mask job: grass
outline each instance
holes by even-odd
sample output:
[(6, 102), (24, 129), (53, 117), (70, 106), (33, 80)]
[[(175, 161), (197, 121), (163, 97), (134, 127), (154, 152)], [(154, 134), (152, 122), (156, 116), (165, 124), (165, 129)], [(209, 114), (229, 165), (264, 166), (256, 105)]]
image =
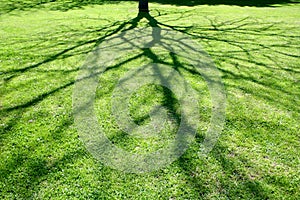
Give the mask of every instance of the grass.
[[(73, 119), (72, 106), (72, 94), (76, 77), (89, 52), (102, 41), (105, 36), (130, 27), (133, 19), (136, 15), (136, 2), (121, 2), (117, 4), (90, 5), (62, 12), (59, 8), (60, 3), (52, 2), (37, 8), (15, 9), (8, 13), (5, 6), (0, 17), (0, 192), (1, 199), (237, 199), (299, 199), (300, 171), (299, 153), (300, 147), (299, 135), (300, 75), (299, 59), (300, 51), (299, 5), (285, 5), (273, 7), (206, 6), (202, 5), (192, 7), (151, 4), (151, 15), (165, 28), (172, 28), (190, 35), (208, 52), (221, 72), (227, 95), (226, 124), (221, 136), (214, 148), (208, 155), (203, 157), (198, 154), (203, 134), (207, 129), (211, 113), (209, 95), (202, 77), (188, 68), (185, 62), (178, 58), (178, 63), (173, 65), (201, 95), (200, 101), (201, 125), (197, 133), (196, 140), (181, 158), (161, 170), (144, 174), (128, 174), (103, 165), (91, 156), (79, 138)], [(131, 138), (119, 131), (110, 115), (110, 102), (112, 91), (119, 78), (129, 70), (152, 60), (146, 55), (130, 60), (134, 53), (121, 59), (129, 62), (107, 71), (99, 79), (95, 107), (99, 122), (107, 132), (108, 136), (119, 146), (131, 152), (145, 153), (164, 146), (170, 138), (174, 136), (171, 128), (164, 134), (165, 140), (140, 140)], [(152, 106), (158, 104), (170, 106), (170, 92), (159, 86), (149, 85), (138, 90), (130, 100), (131, 113), (138, 124), (147, 123), (147, 115)], [(157, 56), (172, 64), (175, 58), (163, 52)], [(142, 19), (137, 26), (141, 27), (147, 25), (147, 19)]]

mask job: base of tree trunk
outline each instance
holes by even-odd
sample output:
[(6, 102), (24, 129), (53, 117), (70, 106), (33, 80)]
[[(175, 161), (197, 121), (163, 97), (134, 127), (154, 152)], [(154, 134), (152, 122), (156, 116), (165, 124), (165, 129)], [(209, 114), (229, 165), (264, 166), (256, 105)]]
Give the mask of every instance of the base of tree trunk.
[(143, 13), (141, 12), (145, 13), (149, 13), (149, 9), (139, 9), (139, 12)]
[(148, 0), (140, 0), (139, 3), (139, 12), (149, 13), (148, 2)]

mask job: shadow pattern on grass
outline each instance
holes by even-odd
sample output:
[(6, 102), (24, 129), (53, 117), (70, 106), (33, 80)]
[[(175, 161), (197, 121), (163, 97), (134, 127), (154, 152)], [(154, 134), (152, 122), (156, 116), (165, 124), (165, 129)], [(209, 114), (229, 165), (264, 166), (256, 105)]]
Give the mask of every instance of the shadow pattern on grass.
[[(75, 41), (74, 45), (52, 55), (40, 62), (23, 68), (5, 71), (1, 72), (4, 77), (4, 84), (8, 83), (12, 81), (23, 73), (30, 73), (31, 71), (38, 70), (40, 66), (58, 59), (64, 59), (79, 54), (85, 54), (91, 51), (93, 47), (99, 45), (106, 38), (122, 31), (129, 30), (137, 26), (142, 19), (147, 19), (151, 27), (160, 26), (170, 28), (175, 31), (179, 31), (189, 35), (198, 40), (205, 42), (209, 46), (212, 42), (226, 44), (234, 50), (218, 51), (212, 50), (208, 52), (215, 58), (219, 57), (218, 62), (219, 70), (223, 71), (223, 79), (230, 80), (244, 81), (244, 83), (255, 84), (264, 91), (260, 92), (251, 91), (243, 85), (235, 85), (231, 83), (226, 83), (226, 87), (231, 88), (237, 88), (260, 99), (267, 100), (276, 104), (285, 109), (294, 109), (299, 112), (297, 105), (293, 105), (290, 101), (286, 102), (281, 99), (274, 98), (269, 94), (277, 93), (283, 96), (295, 96), (300, 94), (293, 93), (277, 84), (280, 80), (281, 76), (274, 76), (275, 82), (269, 82), (262, 77), (254, 75), (252, 70), (248, 70), (249, 66), (257, 67), (258, 72), (264, 76), (269, 76), (263, 73), (265, 69), (290, 73), (300, 74), (300, 68), (290, 68), (282, 65), (280, 60), (269, 55), (270, 52), (287, 59), (297, 59), (300, 57), (297, 51), (290, 53), (285, 49), (297, 49), (300, 45), (287, 42), (287, 43), (260, 44), (254, 39), (245, 40), (241, 39), (232, 40), (224, 37), (229, 34), (240, 34), (247, 38), (248, 36), (265, 37), (275, 37), (293, 41), (294, 38), (299, 39), (299, 36), (282, 33), (276, 24), (260, 24), (260, 28), (256, 26), (258, 22), (254, 19), (246, 18), (225, 21), (211, 18), (207, 18), (212, 25), (208, 27), (194, 26), (176, 26), (170, 25), (160, 22), (155, 18), (165, 14), (160, 14), (154, 18), (150, 15), (139, 15), (135, 18), (127, 21), (112, 22), (110, 26), (92, 30), (85, 30), (78, 33), (80, 35), (93, 34), (101, 32), (105, 32), (104, 36), (95, 36), (91, 39), (86, 41)], [(231, 180), (232, 176), (237, 177), (237, 183), (242, 184), (241, 189), (251, 192), (250, 196), (257, 199), (268, 199), (272, 192), (265, 188), (257, 181), (250, 178), (239, 167), (241, 157), (229, 159), (227, 156), (227, 147), (218, 144), (211, 155), (219, 162), (227, 178)], [(29, 173), (28, 182), (32, 181), (37, 185), (48, 173), (56, 173), (51, 168), (53, 167), (66, 164), (74, 159), (79, 159), (83, 156), (83, 152), (69, 152), (50, 167), (47, 167), (44, 159), (29, 160), (30, 158), (20, 152), (20, 155), (15, 156), (10, 163), (6, 164), (0, 179), (8, 177), (11, 173), (16, 173), (16, 166), (22, 162), (29, 167), (24, 170)], [(74, 81), (70, 82), (34, 97), (29, 101), (21, 104), (6, 108), (1, 108), (1, 115), (5, 116), (10, 113), (17, 112), (16, 117), (1, 130), (0, 143), (4, 136), (13, 130), (13, 126), (18, 120), (24, 110), (39, 103), (50, 96), (61, 90), (69, 87), (73, 85)], [(204, 181), (194, 175), (193, 160), (186, 155), (173, 164), (180, 166), (190, 183), (199, 194), (205, 196), (205, 185)], [(176, 60), (176, 55), (171, 55), (173, 59), (173, 63), (177, 69), (184, 69), (192, 74), (199, 75), (191, 66), (185, 66)], [(153, 60), (157, 62), (161, 60), (148, 50), (142, 54), (148, 56)], [(234, 66), (235, 71), (230, 71), (222, 67), (222, 61)], [(227, 183), (221, 183), (225, 193), (233, 190), (234, 185), (224, 185)], [(258, 54), (269, 61), (269, 63), (261, 62), (254, 56)], [(167, 100), (173, 100), (168, 91), (164, 91)], [(21, 187), (25, 190), (30, 189), (30, 182), (26, 185)], [(85, 46), (89, 46), (83, 50), (76, 52), (76, 49)], [(123, 63), (111, 67), (111, 69), (121, 67)], [(239, 194), (227, 194), (228, 196), (239, 197)], [(247, 160), (243, 159), (242, 163), (247, 166)], [(173, 101), (166, 103), (173, 106)], [(283, 50), (276, 48), (281, 46)], [(20, 180), (16, 179), (15, 184)], [(134, 57), (130, 59), (135, 59), (138, 57)], [(58, 130), (59, 133), (64, 130)], [(204, 138), (199, 138), (200, 141)]]

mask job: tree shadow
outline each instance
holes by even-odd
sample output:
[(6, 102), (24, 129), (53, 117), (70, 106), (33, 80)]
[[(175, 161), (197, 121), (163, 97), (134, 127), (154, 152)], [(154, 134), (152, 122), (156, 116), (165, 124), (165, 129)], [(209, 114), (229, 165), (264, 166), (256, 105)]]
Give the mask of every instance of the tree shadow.
[[(247, 192), (251, 198), (260, 199), (265, 199), (269, 198), (270, 191), (263, 186), (259, 181), (253, 180), (242, 170), (237, 166), (236, 162), (239, 163), (239, 158), (232, 161), (228, 160), (224, 153), (227, 147), (223, 147), (219, 143), (211, 155), (219, 162), (228, 179), (234, 174), (235, 178), (237, 178), (239, 183), (242, 184), (241, 190)], [(160, 22), (147, 13), (142, 13), (133, 19), (130, 28), (135, 28), (142, 19), (147, 19), (150, 26), (155, 27), (164, 26), (190, 35), (195, 38), (208, 39), (210, 40), (215, 38), (215, 40), (227, 43), (238, 48), (237, 53), (244, 53), (251, 58), (252, 51), (242, 46), (243, 42), (226, 39), (218, 39), (214, 37), (201, 36), (199, 37), (186, 31), (197, 27), (171, 26)], [(223, 24), (216, 25), (211, 19), (212, 30), (220, 31), (222, 33), (229, 31), (229, 32), (239, 30), (243, 32), (244, 28), (254, 24), (247, 22), (248, 18), (235, 20), (222, 22)], [(188, 177), (196, 170), (190, 167), (193, 166), (192, 159), (181, 158), (177, 163), (181, 167)], [(160, 59), (149, 49), (141, 49), (143, 52), (137, 56), (146, 56), (155, 63), (170, 64)], [(188, 68), (179, 62), (176, 55), (171, 54), (173, 64), (175, 69), (188, 69), (189, 72), (195, 75), (202, 76), (194, 69)], [(188, 178), (190, 182), (190, 185), (193, 185), (195, 190), (199, 191), (199, 194), (205, 196), (205, 191), (200, 190), (204, 188), (201, 181), (198, 177)], [(275, 86), (269, 85), (249, 77), (250, 78), (243, 77), (242, 79), (250, 81), (270, 88), (275, 87), (274, 89), (290, 95), (288, 91), (280, 89)], [(274, 26), (271, 24), (266, 24), (265, 26), (251, 30), (251, 34), (256, 34), (269, 29)], [(253, 41), (248, 41), (248, 43), (260, 49), (265, 47)], [(298, 58), (298, 55), (281, 52), (276, 52), (284, 56), (294, 57)], [(247, 62), (254, 63), (263, 67), (268, 67), (268, 65), (248, 59)], [(227, 183), (222, 183), (225, 190), (232, 190), (233, 185), (224, 185)], [(227, 195), (229, 197), (246, 197), (239, 194)], [(113, 137), (117, 140), (121, 137), (125, 137), (124, 133)], [(170, 111), (175, 109), (171, 107), (175, 104), (169, 101)], [(245, 166), (250, 165), (247, 161), (243, 159), (242, 162)], [(108, 70), (113, 69), (121, 65), (116, 65), (106, 69)], [(231, 74), (231, 72), (222, 70), (223, 73)], [(168, 98), (171, 96), (166, 92), (164, 95)], [(198, 141), (200, 144), (203, 140), (198, 137)], [(226, 24), (230, 26), (229, 28), (223, 28)], [(147, 117), (143, 117), (142, 122)], [(264, 95), (260, 97), (265, 99)], [(270, 49), (270, 46), (265, 48)], [(277, 100), (272, 99), (277, 103)], [(239, 78), (235, 75), (236, 78)], [(231, 58), (229, 54), (229, 58)]]
[[(96, 37), (86, 41), (80, 41), (68, 48), (62, 50), (38, 63), (22, 68), (2, 72), (5, 77), (5, 83), (12, 81), (23, 73), (27, 73), (38, 68), (42, 65), (60, 59), (64, 59), (76, 55), (74, 51), (85, 45), (97, 46), (107, 38), (116, 34), (138, 27), (139, 22), (146, 19), (151, 27), (164, 27), (187, 34), (198, 40), (202, 40), (209, 45), (211, 41), (224, 43), (235, 50), (230, 50), (226, 53), (218, 51), (209, 51), (213, 57), (220, 57), (220, 60), (225, 59), (235, 65), (237, 70), (233, 72), (219, 66), (219, 70), (222, 71), (224, 79), (232, 80), (231, 79), (248, 81), (272, 91), (276, 91), (284, 95), (297, 95), (273, 83), (269, 83), (248, 73), (243, 67), (247, 68), (247, 65), (252, 64), (263, 69), (269, 69), (270, 65), (253, 58), (253, 52), (259, 52), (263, 50), (267, 50), (287, 58), (299, 58), (299, 55), (275, 49), (279, 44), (269, 44), (271, 45), (260, 44), (254, 39), (250, 39), (246, 41), (223, 38), (221, 35), (232, 34), (239, 34), (247, 36), (253, 36), (276, 37), (289, 39), (296, 36), (283, 34), (276, 29), (276, 24), (265, 24), (261, 27), (255, 27), (256, 21), (252, 19), (246, 18), (218, 22), (216, 19), (207, 18), (212, 25), (208, 27), (194, 26), (173, 26), (160, 22), (154, 17), (147, 13), (140, 13), (133, 19), (123, 22), (115, 22), (108, 26), (93, 30), (84, 31), (79, 34), (89, 34), (101, 31), (105, 32), (104, 36)], [(229, 160), (224, 154), (228, 148), (218, 144), (212, 154), (220, 164), (229, 179), (232, 174), (242, 180), (240, 183), (246, 183), (242, 189), (250, 192), (256, 198), (264, 199), (268, 198), (268, 191), (256, 181), (251, 179), (243, 172), (238, 169), (235, 159)], [(130, 61), (146, 55), (152, 61), (158, 63), (173, 65), (176, 70), (183, 69), (194, 75), (201, 76), (192, 66), (184, 65), (179, 62), (175, 54), (170, 54), (173, 62), (167, 63), (159, 58), (151, 49), (143, 49), (143, 53), (108, 68), (107, 70), (118, 68)], [(15, 111), (22, 110), (35, 105), (51, 95), (74, 84), (74, 80), (70, 82), (43, 93), (22, 104), (5, 108), (0, 111), (5, 114)], [(191, 167), (194, 160), (182, 157), (177, 163), (181, 167), (196, 191), (205, 196), (205, 193), (202, 180), (196, 177), (189, 176), (196, 170)], [(37, 159), (36, 161), (29, 164), (31, 170), (29, 173), (33, 180), (39, 181), (35, 172), (37, 170), (39, 176), (45, 176), (51, 172), (51, 167), (45, 167), (45, 160), (41, 159)], [(241, 87), (245, 92), (250, 93), (261, 99), (265, 99), (273, 102), (285, 108), (291, 108), (300, 109), (295, 106), (290, 105), (280, 99), (275, 99), (264, 93), (256, 93), (245, 88)], [(166, 103), (169, 107), (169, 109), (174, 111), (174, 100), (169, 91), (165, 90)], [(286, 68), (276, 65), (275, 70), (279, 70), (296, 73), (300, 73), (297, 69)], [(8, 168), (15, 166), (15, 163), (19, 163), (20, 157), (16, 156), (11, 163), (7, 163)], [(9, 132), (17, 119), (13, 119), (2, 133)], [(276, 59), (269, 57), (269, 53), (261, 54), (271, 62), (276, 62)], [(282, 44), (283, 48), (295, 48), (294, 44)], [(91, 46), (78, 53), (85, 54), (91, 51)], [(62, 158), (60, 162), (64, 163), (76, 158)], [(227, 83), (226, 87), (238, 87), (235, 85)], [(222, 185), (230, 191), (232, 186)], [(199, 143), (204, 139), (198, 136)], [(280, 82), (280, 77), (273, 77), (278, 81)], [(243, 164), (247, 165), (247, 160), (243, 160)], [(4, 174), (8, 174), (15, 173), (5, 171)], [(249, 57), (238, 56), (242, 54)]]

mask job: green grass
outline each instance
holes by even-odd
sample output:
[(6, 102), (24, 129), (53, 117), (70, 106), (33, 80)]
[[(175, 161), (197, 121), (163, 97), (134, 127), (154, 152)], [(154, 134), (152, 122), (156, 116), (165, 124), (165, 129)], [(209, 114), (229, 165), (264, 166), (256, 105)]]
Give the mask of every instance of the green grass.
[[(226, 124), (220, 138), (212, 151), (205, 157), (199, 156), (198, 152), (201, 145), (203, 133), (207, 130), (211, 113), (209, 94), (202, 77), (192, 71), (179, 57), (175, 67), (201, 96), (200, 102), (201, 124), (196, 136), (196, 140), (181, 158), (170, 165), (158, 171), (139, 175), (120, 172), (104, 165), (91, 156), (79, 138), (73, 119), (72, 102), (72, 94), (76, 77), (88, 54), (105, 36), (130, 27), (131, 21), (136, 15), (137, 2), (125, 2), (114, 4), (93, 5), (68, 10), (64, 12), (59, 9), (59, 2), (45, 3), (42, 7), (27, 8), (23, 11), (17, 8), (7, 13), (8, 8), (3, 5), (0, 20), (0, 199), (7, 199), (239, 199), (299, 199), (300, 171), (299, 153), (300, 149), (299, 133), (300, 109), (300, 61), (300, 5), (284, 5), (276, 7), (244, 7), (220, 5), (216, 6), (201, 5), (192, 7), (151, 4), (151, 15), (159, 22), (190, 35), (208, 52), (221, 72), (227, 95)], [(107, 131), (107, 135), (119, 146), (131, 152), (145, 153), (162, 147), (174, 136), (172, 127), (164, 134), (165, 140), (144, 140), (133, 139), (119, 131), (110, 115), (110, 102), (112, 91), (119, 78), (129, 70), (152, 60), (145, 55), (105, 72), (99, 79), (100, 86), (97, 90), (95, 108), (100, 124)], [(170, 106), (170, 98), (171, 94), (159, 86), (150, 85), (142, 88), (135, 93), (130, 100), (131, 113), (138, 124), (147, 123), (143, 118), (147, 115), (152, 106), (159, 104)], [(159, 57), (172, 64), (175, 60), (168, 54), (160, 53)], [(144, 18), (137, 26), (144, 26), (148, 23)], [(131, 54), (121, 60), (128, 60), (135, 54)]]

